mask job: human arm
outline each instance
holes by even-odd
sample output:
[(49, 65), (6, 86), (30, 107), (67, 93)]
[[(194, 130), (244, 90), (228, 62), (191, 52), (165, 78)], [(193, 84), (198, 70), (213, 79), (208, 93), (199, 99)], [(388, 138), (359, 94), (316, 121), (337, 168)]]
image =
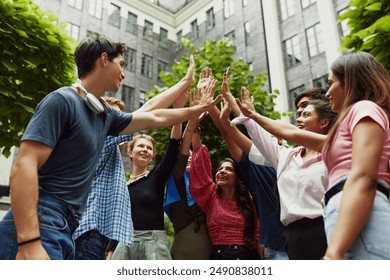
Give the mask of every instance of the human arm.
[[(127, 134), (149, 128), (149, 129), (161, 127), (172, 126), (170, 125), (181, 123), (187, 120), (195, 117), (199, 115), (203, 112), (207, 111), (211, 108), (220, 100), (221, 96), (217, 96), (215, 99), (211, 91), (205, 91), (210, 93), (209, 94), (205, 94), (198, 105), (191, 107), (184, 108), (164, 109), (157, 109), (150, 112), (134, 112), (132, 120), (127, 126), (124, 130), (122, 130), (121, 134)], [(209, 87), (215, 87), (218, 81), (215, 80), (207, 86)]]
[(194, 83), (195, 77), (195, 66), (194, 59), (193, 55), (190, 55), (189, 60), (189, 67), (186, 74), (184, 78), (181, 79), (178, 83), (149, 100), (141, 107), (136, 112), (149, 112), (156, 109), (168, 108), (174, 101), (188, 90), (190, 86)]
[(310, 131), (302, 130), (291, 124), (284, 122), (273, 120), (261, 115), (255, 111), (254, 106), (254, 101), (247, 90), (241, 90), (241, 101), (238, 99), (236, 99), (237, 104), (244, 115), (252, 119), (263, 128), (276, 137), (281, 138), (286, 140), (303, 146), (316, 151), (321, 151), (323, 144), (325, 141), (327, 136), (322, 134), (316, 133)]
[[(229, 89), (230, 68), (229, 66), (223, 76), (222, 90), (222, 94), (225, 99), (229, 105), (231, 109), (236, 114), (234, 115), (238, 116), (241, 114), (241, 111), (236, 102), (234, 97), (231, 93)], [(243, 89), (244, 88), (240, 89), (243, 90)]]
[[(10, 182), (12, 211), (16, 229), (18, 243), (33, 239), (40, 236), (40, 231), (39, 220), (37, 212), (37, 208), (39, 195), (38, 188), (38, 170), (48, 159), (52, 151), (50, 147), (41, 143), (33, 141), (22, 141), (20, 147), (18, 155), (11, 170)], [(18, 247), (17, 259), (50, 259), (40, 240), (38, 240)]]
[(325, 257), (332, 259), (342, 259), (346, 251), (350, 248), (365, 225), (372, 210), (374, 200), (376, 192), (377, 176), (380, 156), (382, 152), (384, 140), (384, 132), (382, 127), (371, 119), (367, 117), (359, 122), (355, 127), (352, 133), (352, 162), (351, 169), (343, 189), (338, 218), (326, 252)]

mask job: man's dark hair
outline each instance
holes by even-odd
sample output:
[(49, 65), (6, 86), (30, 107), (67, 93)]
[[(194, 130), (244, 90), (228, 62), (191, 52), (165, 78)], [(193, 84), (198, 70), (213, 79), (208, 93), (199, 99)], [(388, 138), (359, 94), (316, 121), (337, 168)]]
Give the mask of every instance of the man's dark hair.
[(79, 78), (93, 70), (96, 61), (100, 56), (104, 52), (106, 52), (110, 61), (111, 61), (120, 54), (123, 55), (125, 50), (125, 43), (119, 42), (115, 42), (109, 39), (103, 35), (96, 33), (92, 33), (83, 39), (75, 50), (74, 57), (77, 66), (78, 74)]
[(321, 88), (312, 88), (307, 90), (306, 90), (297, 95), (295, 99), (295, 107), (297, 108), (299, 102), (302, 98), (306, 97), (310, 97), (315, 100), (327, 100), (327, 98), (325, 95), (327, 91), (325, 89)]

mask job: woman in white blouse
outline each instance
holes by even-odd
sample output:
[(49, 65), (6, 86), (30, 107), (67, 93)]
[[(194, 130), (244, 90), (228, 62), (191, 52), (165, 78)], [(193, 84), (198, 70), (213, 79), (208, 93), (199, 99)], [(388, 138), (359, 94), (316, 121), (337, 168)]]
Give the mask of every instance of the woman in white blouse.
[[(321, 259), (326, 249), (327, 245), (322, 214), (322, 206), (321, 201), (328, 187), (328, 174), (319, 152), (299, 146), (294, 148), (290, 147), (280, 146), (274, 138), (254, 121), (242, 115), (233, 121), (233, 123), (242, 123), (246, 126), (248, 133), (254, 144), (267, 160), (277, 171), (277, 181), (281, 207), (281, 222), (287, 227), (284, 233), (287, 253), (290, 259)], [(299, 129), (326, 134), (332, 125), (336, 114), (332, 112), (330, 105), (327, 101), (319, 100), (313, 100), (304, 110), (297, 120), (297, 125)], [(247, 90), (243, 90), (242, 94), (250, 95)]]

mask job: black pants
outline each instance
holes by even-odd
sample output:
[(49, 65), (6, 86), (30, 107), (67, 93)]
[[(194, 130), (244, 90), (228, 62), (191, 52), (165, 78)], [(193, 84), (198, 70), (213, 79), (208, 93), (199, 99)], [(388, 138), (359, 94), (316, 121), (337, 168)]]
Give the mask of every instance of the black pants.
[(259, 260), (260, 258), (259, 254), (258, 254), (257, 250), (254, 249), (247, 246), (241, 245), (213, 245), (212, 252), (210, 258), (210, 259), (215, 260)]
[(327, 242), (325, 233), (323, 217), (319, 217), (314, 219), (303, 218), (288, 225), (287, 226), (284, 232), (284, 236), (286, 243), (286, 249), (289, 259), (294, 260), (318, 260), (324, 256), (327, 246)]

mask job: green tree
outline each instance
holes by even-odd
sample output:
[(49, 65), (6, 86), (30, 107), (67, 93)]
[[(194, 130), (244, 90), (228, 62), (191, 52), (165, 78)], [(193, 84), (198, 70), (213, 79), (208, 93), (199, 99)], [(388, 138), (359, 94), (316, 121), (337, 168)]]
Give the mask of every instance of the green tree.
[(351, 0), (349, 3), (349, 8), (346, 12), (341, 14), (338, 19), (338, 23), (344, 20), (348, 21), (348, 25), (351, 29), (350, 33), (342, 38), (342, 50), (349, 49), (353, 51), (364, 51), (369, 52), (389, 70), (390, 70), (390, 48), (388, 47), (390, 43), (390, 0)]
[(76, 41), (67, 35), (66, 23), (61, 23), (57, 27), (56, 22), (58, 18), (54, 14), (41, 11), (37, 5), (30, 0), (0, 0), (0, 48), (2, 52), (0, 62), (0, 96), (1, 100), (0, 107), (0, 148), (5, 156), (9, 155), (11, 146), (18, 146), (23, 132), (32, 116), (34, 109), (40, 100), (50, 92), (61, 86), (70, 84), (75, 81), (75, 70), (73, 56), (74, 48)]
[[(255, 76), (249, 69), (249, 65), (243, 59), (235, 60), (233, 59), (235, 47), (229, 44), (228, 38), (224, 38), (217, 42), (212, 40), (204, 42), (198, 50), (188, 39), (182, 39), (183, 44), (194, 57), (196, 68), (196, 81), (193, 86), (195, 88), (202, 68), (207, 67), (211, 68), (214, 76), (219, 82), (217, 89), (216, 94), (220, 94), (223, 75), (227, 68), (231, 66), (230, 84), (230, 90), (234, 96), (239, 97), (241, 87), (246, 86), (254, 97), (256, 110), (266, 116), (276, 119), (280, 118), (281, 114), (273, 110), (275, 104), (273, 100), (279, 92), (269, 93), (264, 90), (264, 85), (267, 79), (264, 73)], [(226, 146), (218, 130), (213, 123), (211, 119), (208, 117), (201, 122), (202, 136), (202, 141), (209, 149), (213, 166), (216, 166), (219, 160), (229, 156)], [(171, 87), (181, 79), (185, 74), (188, 68), (189, 63), (188, 54), (184, 54), (180, 61), (176, 61), (172, 67), (172, 72), (160, 72), (159, 75), (164, 84), (164, 88), (155, 88), (147, 94), (149, 98), (158, 94), (165, 89)], [(162, 129), (149, 130), (148, 133), (157, 140), (156, 145), (157, 151), (156, 160), (159, 161), (164, 153), (169, 139), (171, 128), (160, 128)]]

